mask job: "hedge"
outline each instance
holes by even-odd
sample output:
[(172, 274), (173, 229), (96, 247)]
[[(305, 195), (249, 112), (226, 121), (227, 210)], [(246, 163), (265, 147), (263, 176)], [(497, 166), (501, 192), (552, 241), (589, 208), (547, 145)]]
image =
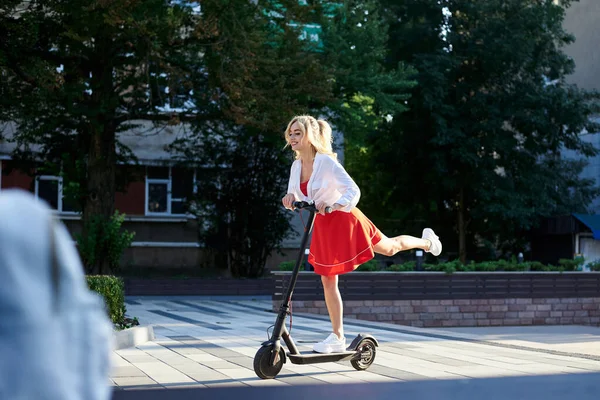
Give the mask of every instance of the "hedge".
[[(535, 261), (531, 261), (519, 263), (514, 260), (501, 260), (462, 264), (459, 260), (435, 264), (422, 263), (422, 271), (441, 272), (451, 273), (455, 272), (512, 271), (576, 271), (581, 270), (585, 262), (581, 257), (576, 259), (561, 259), (557, 266), (553, 265), (546, 265), (540, 262)], [(374, 258), (358, 267), (356, 271), (361, 271), (365, 272), (372, 271), (416, 271), (416, 262), (412, 261), (401, 264), (395, 264), (388, 267), (382, 267)], [(294, 264), (293, 260), (280, 263), (279, 270), (284, 271), (292, 271)], [(600, 261), (586, 264), (591, 271), (600, 271)]]
[[(473, 262), (463, 264), (458, 260), (436, 264), (422, 264), (422, 271), (430, 271), (451, 273), (456, 272), (486, 272), (503, 271), (507, 272), (518, 271), (528, 271), (543, 272), (556, 271), (560, 272), (567, 271), (575, 271), (582, 270), (583, 263), (583, 259), (560, 259), (558, 265), (546, 265), (537, 261), (531, 261), (519, 263), (515, 261), (501, 260), (481, 262), (477, 263)], [(416, 271), (416, 263), (413, 261), (407, 263), (389, 266), (386, 270), (391, 271)], [(591, 270), (599, 270), (595, 264), (588, 264)]]
[(124, 283), (122, 279), (114, 276), (94, 275), (86, 276), (88, 287), (92, 290), (100, 294), (104, 299), (109, 317), (115, 325), (119, 325), (123, 323), (126, 311), (124, 293)]

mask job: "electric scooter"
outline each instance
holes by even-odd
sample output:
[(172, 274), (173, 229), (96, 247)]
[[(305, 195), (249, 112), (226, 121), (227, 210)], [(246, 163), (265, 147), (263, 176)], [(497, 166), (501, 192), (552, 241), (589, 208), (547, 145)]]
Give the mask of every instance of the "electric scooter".
[[(376, 349), (379, 345), (377, 340), (371, 334), (358, 334), (344, 352), (323, 354), (314, 352), (300, 352), (287, 329), (285, 323), (289, 310), (291, 298), (304, 257), (304, 250), (313, 227), (315, 215), (317, 210), (314, 204), (302, 201), (293, 203), (294, 209), (299, 210), (305, 209), (309, 211), (309, 217), (305, 229), (296, 263), (286, 293), (279, 310), (275, 325), (269, 340), (263, 343), (255, 355), (253, 364), (256, 375), (263, 379), (274, 379), (281, 370), (288, 358), (294, 364), (309, 364), (349, 360), (352, 366), (357, 370), (366, 370), (375, 361)], [(280, 343), (282, 338), (289, 351), (286, 353)], [(331, 207), (327, 207), (325, 213), (331, 213)]]

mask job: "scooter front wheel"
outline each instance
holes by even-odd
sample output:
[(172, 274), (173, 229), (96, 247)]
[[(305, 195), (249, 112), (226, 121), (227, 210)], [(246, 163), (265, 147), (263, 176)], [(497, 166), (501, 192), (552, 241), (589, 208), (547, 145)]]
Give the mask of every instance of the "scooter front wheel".
[(358, 344), (357, 349), (358, 357), (351, 360), (351, 364), (355, 369), (360, 371), (365, 370), (371, 366), (375, 359), (376, 353), (376, 345), (374, 341), (370, 339), (364, 339)]
[(273, 346), (266, 346), (260, 348), (255, 355), (253, 364), (256, 375), (262, 379), (271, 379), (275, 378), (282, 368), (284, 361), (284, 349), (281, 347), (279, 353), (276, 357), (276, 361), (274, 365), (271, 364), (271, 355), (273, 350)]

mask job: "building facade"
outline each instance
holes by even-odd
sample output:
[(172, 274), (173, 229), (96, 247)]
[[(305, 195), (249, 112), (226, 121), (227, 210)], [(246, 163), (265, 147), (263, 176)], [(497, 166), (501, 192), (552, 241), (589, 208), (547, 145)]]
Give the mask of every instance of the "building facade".
[[(198, 220), (186, 212), (187, 193), (196, 192), (196, 180), (200, 178), (196, 170), (176, 165), (172, 155), (166, 149), (172, 142), (187, 135), (184, 125), (155, 128), (149, 123), (141, 122), (139, 127), (119, 134), (119, 140), (131, 149), (139, 161), (139, 166), (119, 165), (118, 168), (127, 169), (134, 178), (128, 184), (124, 191), (115, 193), (115, 209), (125, 214), (124, 229), (135, 232), (135, 237), (131, 247), (124, 254), (122, 263), (125, 268), (193, 268), (207, 265), (211, 261), (204, 259), (204, 250), (198, 239)], [(28, 174), (16, 168), (11, 158), (15, 145), (10, 140), (16, 127), (9, 125), (4, 128), (4, 141), (0, 140), (0, 190), (17, 188), (28, 191), (51, 206), (73, 234), (81, 233), (81, 216), (69, 203), (63, 193), (62, 177), (37, 174), (33, 168)], [(292, 229), (296, 234), (283, 242), (279, 251), (273, 253), (266, 265), (267, 269), (276, 269), (282, 261), (295, 260), (299, 247), (306, 217), (302, 218), (296, 212), (292, 218)], [(339, 158), (343, 163), (342, 136), (336, 133), (335, 145)]]
[[(600, 198), (596, 198), (589, 206), (588, 214), (584, 215), (579, 214), (557, 217), (550, 221), (546, 221), (534, 237), (532, 244), (532, 254), (534, 258), (546, 262), (554, 263), (560, 258), (571, 258), (575, 256), (583, 256), (586, 263), (600, 260), (600, 234), (597, 230), (600, 226)], [(572, 3), (567, 10), (563, 26), (566, 31), (575, 36), (576, 41), (562, 50), (575, 61), (575, 69), (573, 74), (567, 77), (567, 82), (588, 90), (600, 90), (600, 7), (600, 0), (580, 0)], [(586, 159), (588, 164), (582, 172), (582, 177), (592, 179), (600, 186), (600, 155)], [(600, 149), (600, 132), (581, 132), (582, 139)], [(563, 150), (563, 156), (569, 158), (579, 158), (580, 156), (569, 150)], [(592, 117), (600, 123), (600, 115)]]

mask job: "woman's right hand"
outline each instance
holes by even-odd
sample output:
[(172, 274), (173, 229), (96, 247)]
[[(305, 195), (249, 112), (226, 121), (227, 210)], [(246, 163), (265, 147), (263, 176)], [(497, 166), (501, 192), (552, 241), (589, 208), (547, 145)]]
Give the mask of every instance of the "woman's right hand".
[(292, 210), (293, 210), (293, 208), (292, 203), (296, 200), (294, 194), (288, 193), (287, 195), (283, 197), (282, 202), (285, 208)]

